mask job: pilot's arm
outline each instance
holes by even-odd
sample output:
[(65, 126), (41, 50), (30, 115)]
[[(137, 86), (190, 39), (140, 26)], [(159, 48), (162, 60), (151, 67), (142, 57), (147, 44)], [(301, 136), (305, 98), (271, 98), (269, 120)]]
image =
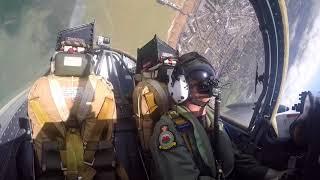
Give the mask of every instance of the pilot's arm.
[[(251, 155), (242, 153), (231, 140), (223, 125), (223, 123), (219, 123), (219, 144), (216, 146), (220, 146), (219, 147), (217, 152), (220, 152), (222, 149), (222, 154), (219, 155), (220, 159), (221, 159), (226, 163), (223, 163), (227, 166), (228, 162), (233, 162), (233, 175), (237, 177), (236, 179), (244, 179), (261, 180), (265, 179), (265, 175), (267, 174), (268, 168), (268, 167), (263, 166), (252, 156)], [(233, 156), (232, 160), (230, 160), (229, 156)]]
[(300, 146), (305, 146), (307, 141), (306, 138), (306, 120), (304, 119), (299, 116), (290, 126), (289, 130), (290, 134), (291, 137), (296, 144)]
[(172, 121), (166, 116), (162, 116), (160, 120), (156, 123), (153, 134), (150, 141), (150, 148), (155, 165), (155, 169), (158, 171), (159, 179), (164, 180), (213, 180), (213, 178), (208, 176), (200, 176), (200, 172), (193, 160), (192, 155), (188, 151), (181, 136), (178, 133)]
[(246, 178), (251, 179), (264, 179), (265, 174), (266, 175), (268, 168), (259, 164), (253, 156), (241, 153), (239, 150), (238, 151), (234, 145), (235, 164), (235, 168), (236, 174), (238, 174)]
[(253, 156), (247, 154), (241, 153), (234, 145), (235, 163), (235, 168), (236, 174), (241, 176), (242, 178), (251, 179), (268, 180), (280, 178), (286, 171), (278, 171), (267, 167), (260, 164)]

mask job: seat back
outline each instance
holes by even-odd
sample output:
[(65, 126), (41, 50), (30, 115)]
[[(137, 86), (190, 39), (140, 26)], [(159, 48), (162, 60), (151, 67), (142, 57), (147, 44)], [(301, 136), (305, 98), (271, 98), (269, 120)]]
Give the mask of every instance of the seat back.
[(149, 151), (149, 141), (152, 134), (155, 123), (159, 120), (162, 114), (168, 112), (170, 105), (169, 96), (166, 84), (153, 79), (144, 79), (136, 85), (133, 94), (133, 108), (135, 115), (136, 123), (138, 130), (141, 145), (144, 151)]
[[(91, 73), (90, 55), (78, 53), (74, 54), (70, 54), (63, 52), (57, 52), (53, 58), (51, 64), (51, 73), (38, 79), (31, 88), (28, 97), (28, 114), (31, 121), (35, 148), (39, 162), (43, 167), (47, 164), (43, 161), (47, 159), (44, 151), (50, 151), (54, 143), (58, 144), (55, 147), (60, 153), (63, 166), (68, 168), (68, 170), (81, 172), (78, 165), (84, 162), (93, 162), (96, 150), (85, 150), (85, 145), (90, 144), (94, 147), (102, 141), (111, 144), (112, 138), (113, 124), (116, 120), (116, 109), (113, 89), (112, 85), (101, 77)], [(74, 153), (76, 157), (71, 158)]]
[[(29, 104), (28, 113), (30, 118), (33, 122), (41, 121), (40, 119), (45, 117), (49, 122), (65, 122), (74, 119), (81, 121), (88, 118), (97, 118), (97, 117), (106, 98), (114, 99), (113, 89), (111, 84), (107, 82), (101, 77), (90, 73), (91, 71), (90, 56), (85, 54), (70, 54), (63, 52), (58, 52), (53, 58), (51, 72), (49, 75), (41, 77), (35, 82), (30, 90), (28, 98), (28, 106)], [(43, 113), (41, 118), (36, 116), (40, 116), (33, 111), (38, 111), (39, 107), (46, 113), (46, 117)], [(34, 136), (37, 129), (35, 126), (42, 124), (39, 122), (34, 125)]]

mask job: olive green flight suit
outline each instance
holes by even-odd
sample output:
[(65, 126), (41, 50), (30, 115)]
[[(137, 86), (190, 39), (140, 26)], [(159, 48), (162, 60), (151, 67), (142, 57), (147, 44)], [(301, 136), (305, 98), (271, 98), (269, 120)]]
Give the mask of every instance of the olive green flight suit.
[[(174, 120), (172, 113), (168, 113), (162, 116), (160, 120), (156, 123), (150, 143), (150, 148), (154, 162), (154, 168), (156, 172), (156, 179), (169, 180), (212, 180), (217, 177), (216, 158), (213, 156), (218, 153), (219, 155), (219, 159), (222, 160), (222, 167), (224, 176), (227, 179), (237, 179), (232, 177), (237, 173), (249, 179), (263, 179), (268, 169), (268, 168), (258, 164), (252, 156), (248, 155), (242, 154), (234, 148), (228, 136), (224, 130), (221, 122), (219, 131), (219, 143), (217, 148), (213, 146), (213, 131), (206, 131), (207, 127), (213, 127), (214, 114), (212, 109), (207, 108), (206, 123), (201, 123), (192, 113), (188, 111), (186, 107), (180, 106), (175, 106), (174, 111), (178, 117), (182, 118), (187, 123), (180, 124), (178, 125)], [(186, 137), (190, 140), (186, 143)], [(166, 144), (168, 142), (171, 144)]]

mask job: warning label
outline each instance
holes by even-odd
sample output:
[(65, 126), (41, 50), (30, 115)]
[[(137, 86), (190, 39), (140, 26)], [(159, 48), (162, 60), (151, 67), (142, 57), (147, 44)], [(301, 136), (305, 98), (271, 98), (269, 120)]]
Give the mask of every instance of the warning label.
[(80, 57), (65, 57), (64, 60), (64, 66), (69, 66), (80, 67), (82, 64), (82, 58)]
[(81, 97), (83, 92), (83, 88), (77, 87), (71, 87), (67, 88), (64, 88), (63, 90), (63, 94), (65, 98), (71, 98), (73, 100), (79, 100)]

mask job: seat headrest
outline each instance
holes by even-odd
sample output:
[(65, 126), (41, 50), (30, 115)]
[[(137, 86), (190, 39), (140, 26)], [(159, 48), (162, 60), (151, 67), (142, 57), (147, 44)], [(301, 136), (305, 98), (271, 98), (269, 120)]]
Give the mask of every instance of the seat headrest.
[(54, 68), (50, 70), (54, 75), (59, 76), (71, 76), (82, 77), (89, 76), (91, 72), (91, 65), (92, 67), (91, 60), (92, 56), (88, 54), (77, 53), (71, 54), (64, 52), (57, 52), (53, 58), (53, 63), (52, 61)]

